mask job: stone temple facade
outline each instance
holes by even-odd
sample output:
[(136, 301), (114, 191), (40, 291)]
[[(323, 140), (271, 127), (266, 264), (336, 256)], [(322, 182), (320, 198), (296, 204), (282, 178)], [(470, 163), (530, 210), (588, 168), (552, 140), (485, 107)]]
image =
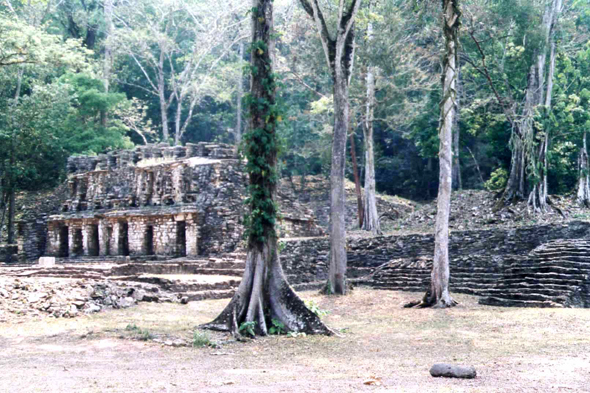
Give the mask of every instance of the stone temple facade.
[[(76, 156), (68, 159), (68, 198), (62, 203), (61, 211), (47, 217), (45, 239), (39, 239), (39, 230), (29, 231), (25, 223), (21, 223), (21, 251), (25, 250), (24, 260), (44, 255), (66, 258), (124, 256), (138, 257), (143, 256), (186, 257), (221, 254), (235, 251), (242, 247), (243, 219), (246, 207), (244, 203), (247, 191), (247, 177), (242, 170), (242, 164), (231, 145), (200, 143), (173, 147), (166, 144), (140, 146), (133, 150), (118, 151), (96, 156)], [(283, 236), (314, 236), (322, 233), (310, 215), (291, 207), (283, 216), (283, 227), (288, 231)], [(26, 246), (34, 241), (35, 247)]]

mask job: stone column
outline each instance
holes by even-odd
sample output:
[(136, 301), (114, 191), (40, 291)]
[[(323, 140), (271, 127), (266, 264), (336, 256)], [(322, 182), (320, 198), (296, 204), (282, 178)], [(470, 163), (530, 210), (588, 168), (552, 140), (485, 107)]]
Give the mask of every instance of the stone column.
[(107, 253), (109, 241), (107, 229), (108, 225), (108, 221), (107, 223), (106, 220), (99, 220), (98, 224), (99, 246), (99, 256), (106, 256), (109, 254)]
[(198, 246), (199, 242), (199, 229), (197, 223), (197, 219), (196, 214), (192, 214), (189, 216), (187, 216), (186, 223), (186, 253), (187, 257), (197, 257), (199, 254)]
[(121, 255), (121, 251), (119, 243), (119, 238), (120, 226), (118, 221), (115, 221), (112, 226), (113, 230), (112, 232), (111, 247), (111, 255), (115, 256), (117, 255)]
[(83, 256), (89, 256), (90, 240), (91, 233), (90, 224), (86, 222), (84, 222), (81, 227), (82, 231), (82, 236), (83, 242), (82, 240), (83, 248)]

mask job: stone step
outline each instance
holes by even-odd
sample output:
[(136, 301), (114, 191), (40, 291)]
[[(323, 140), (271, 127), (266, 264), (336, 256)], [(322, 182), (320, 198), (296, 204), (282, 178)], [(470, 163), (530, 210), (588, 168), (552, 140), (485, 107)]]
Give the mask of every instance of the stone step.
[(181, 294), (187, 297), (189, 301), (199, 301), (204, 300), (223, 299), (230, 298), (234, 295), (235, 291), (234, 289), (227, 289), (223, 290), (208, 290), (192, 292), (188, 292)]
[(561, 289), (555, 289), (539, 287), (534, 288), (528, 287), (513, 287), (511, 288), (495, 288), (487, 290), (491, 296), (500, 296), (517, 299), (524, 298), (530, 298), (535, 301), (540, 295), (544, 299), (550, 299), (556, 301), (565, 301), (574, 288), (565, 290)]
[(564, 307), (563, 305), (555, 302), (544, 300), (545, 301), (529, 300), (518, 300), (502, 298), (497, 296), (490, 296), (488, 297), (483, 297), (479, 299), (479, 303), (485, 305), (497, 306), (508, 307), (522, 307), (545, 308), (560, 308)]
[(498, 285), (505, 285), (507, 286), (516, 285), (520, 283), (534, 284), (549, 285), (562, 285), (566, 287), (575, 286), (580, 286), (586, 281), (582, 279), (556, 278), (546, 278), (548, 277), (536, 278), (535, 276), (523, 277), (513, 277), (509, 276), (508, 278), (504, 278)]

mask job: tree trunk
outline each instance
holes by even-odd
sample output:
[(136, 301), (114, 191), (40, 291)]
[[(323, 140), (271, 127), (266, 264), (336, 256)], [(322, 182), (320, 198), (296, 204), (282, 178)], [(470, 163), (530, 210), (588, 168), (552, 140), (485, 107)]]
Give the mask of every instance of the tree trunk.
[(182, 96), (178, 97), (177, 95), (176, 102), (177, 100), (177, 105), (175, 117), (175, 125), (174, 142), (175, 146), (180, 146), (181, 131), (180, 126), (181, 128), (182, 103), (183, 98)]
[(460, 70), (458, 70), (457, 83), (457, 94), (455, 114), (453, 121), (453, 155), (452, 182), (454, 190), (462, 190), (462, 182), (460, 160), (460, 129), (459, 125), (461, 102), (462, 95), (463, 91), (462, 87), (461, 74)]
[(239, 80), (238, 78), (237, 93), (236, 118), (235, 138), (235, 142), (236, 146), (240, 145), (242, 137), (242, 103), (243, 95), (244, 75), (243, 68), (241, 62), (243, 61), (244, 43), (240, 41), (238, 53), (240, 63)]
[(584, 132), (583, 141), (583, 146), (580, 152), (578, 161), (579, 175), (577, 197), (577, 201), (579, 205), (586, 208), (590, 207), (590, 177), (588, 163), (587, 140), (587, 134), (588, 133)]
[[(546, 90), (544, 100), (544, 107), (543, 116), (548, 117), (551, 111), (553, 80), (555, 71), (556, 53), (556, 45), (554, 37), (557, 19), (562, 7), (562, 0), (553, 0), (552, 5), (548, 5), (543, 19), (546, 32), (546, 46), (550, 46), (550, 58), (546, 83)], [(548, 207), (548, 183), (547, 179), (548, 169), (547, 155), (549, 142), (550, 127), (548, 122), (546, 122), (543, 139), (539, 147), (538, 160), (539, 172), (535, 180), (537, 181), (529, 197), (529, 204), (536, 211), (543, 213), (547, 211)], [(539, 56), (537, 73), (539, 80), (538, 86), (540, 92), (539, 105), (543, 104), (543, 89), (546, 55), (546, 49), (544, 49), (543, 54)]]
[[(373, 130), (375, 96), (375, 67), (369, 66), (367, 70), (366, 83), (366, 93), (365, 120), (363, 130), (364, 134), (365, 152), (365, 185), (364, 190), (365, 194), (364, 203), (364, 212), (362, 229), (366, 231), (370, 231), (375, 235), (382, 234), (381, 230), (377, 208), (376, 195), (375, 170)], [(368, 44), (373, 40), (373, 26), (370, 21), (367, 28), (367, 38)]]
[(276, 219), (275, 200), (277, 177), (277, 138), (276, 134), (277, 114), (275, 110), (275, 83), (272, 71), (272, 54), (274, 47), (271, 40), (273, 23), (272, 14), (273, 0), (253, 0), (252, 17), (252, 43), (256, 50), (252, 51), (252, 69), (258, 71), (252, 75), (251, 92), (254, 104), (250, 105), (250, 127), (245, 139), (245, 148), (249, 163), (247, 167), (250, 179), (250, 222), (245, 272), (237, 292), (222, 313), (214, 321), (202, 327), (216, 330), (229, 331), (238, 336), (245, 323), (252, 323), (255, 334), (267, 335), (274, 320), (281, 322), (287, 331), (302, 332), (313, 334), (333, 334), (320, 320), (319, 317), (309, 310), (288, 284), (283, 273), (277, 251)]
[(346, 274), (347, 258), (346, 254), (345, 199), (344, 181), (346, 158), (346, 137), (349, 119), (349, 87), (354, 51), (354, 22), (362, 0), (353, 0), (348, 7), (344, 10), (344, 2), (340, 2), (340, 12), (338, 16), (336, 38), (332, 38), (326, 23), (326, 19), (321, 11), (318, 0), (299, 0), (302, 6), (315, 22), (319, 33), (327, 64), (332, 73), (334, 97), (334, 123), (330, 180), (331, 185), (330, 200), (330, 266), (329, 278), (326, 289), (326, 293), (343, 295), (347, 293)]
[[(113, 24), (113, 0), (105, 0), (104, 4), (105, 24), (105, 33), (106, 37), (105, 41), (103, 71), (103, 77), (105, 92), (108, 93), (110, 88), (110, 81), (112, 62), (112, 50), (109, 41), (112, 32)], [(101, 126), (106, 128), (108, 120), (108, 114), (106, 110), (101, 110), (100, 115)]]
[(327, 292), (333, 294), (346, 294), (347, 290), (346, 283), (347, 258), (346, 251), (345, 204), (345, 191), (344, 182), (346, 158), (346, 137), (349, 119), (349, 107), (347, 79), (341, 74), (334, 77), (334, 111), (335, 119), (333, 136), (330, 181), (331, 186), (330, 199), (330, 271)]
[(450, 270), (449, 265), (449, 220), (452, 185), (452, 130), (456, 107), (455, 103), (456, 97), (456, 87), (458, 60), (457, 52), (458, 44), (458, 33), (460, 22), (459, 0), (443, 0), (443, 30), (446, 48), (443, 61), (444, 66), (442, 79), (443, 93), (443, 98), (440, 105), (441, 113), (441, 122), (439, 132), (440, 141), (439, 156), (440, 163), (439, 188), (437, 203), (437, 212), (435, 228), (435, 249), (431, 277), (430, 288), (425, 295), (422, 301), (417, 304), (411, 304), (420, 307), (448, 308), (457, 304), (452, 298), (449, 291)]
[(362, 196), (358, 166), (357, 162), (356, 149), (354, 134), (351, 129), (350, 136), (350, 146), (353, 175), (355, 183), (355, 191), (357, 198), (357, 210), (358, 214), (359, 228), (361, 228), (363, 223), (363, 203)]

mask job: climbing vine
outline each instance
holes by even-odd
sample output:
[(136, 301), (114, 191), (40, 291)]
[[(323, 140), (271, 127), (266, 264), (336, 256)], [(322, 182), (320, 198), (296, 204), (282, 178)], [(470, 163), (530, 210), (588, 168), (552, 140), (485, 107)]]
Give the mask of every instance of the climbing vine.
[[(269, 51), (269, 44), (263, 40), (257, 40), (252, 43), (249, 49), (252, 57), (251, 64), (247, 66), (252, 78), (252, 88), (250, 93), (245, 96), (245, 106), (249, 109), (250, 129), (244, 137), (242, 150), (247, 160), (246, 169), (250, 179), (249, 196), (246, 201), (249, 206), (249, 212), (246, 218), (246, 234), (249, 245), (261, 247), (268, 238), (276, 238), (275, 226), (278, 215), (278, 209), (274, 196), (278, 180), (278, 175), (276, 167), (279, 145), (276, 130), (278, 125), (282, 120), (281, 111), (275, 97), (277, 86), (277, 75), (272, 72), (272, 61)], [(264, 22), (266, 17), (264, 10), (255, 7), (250, 10), (263, 29), (267, 28)], [(270, 39), (270, 31), (264, 31), (262, 35), (267, 35)]]

